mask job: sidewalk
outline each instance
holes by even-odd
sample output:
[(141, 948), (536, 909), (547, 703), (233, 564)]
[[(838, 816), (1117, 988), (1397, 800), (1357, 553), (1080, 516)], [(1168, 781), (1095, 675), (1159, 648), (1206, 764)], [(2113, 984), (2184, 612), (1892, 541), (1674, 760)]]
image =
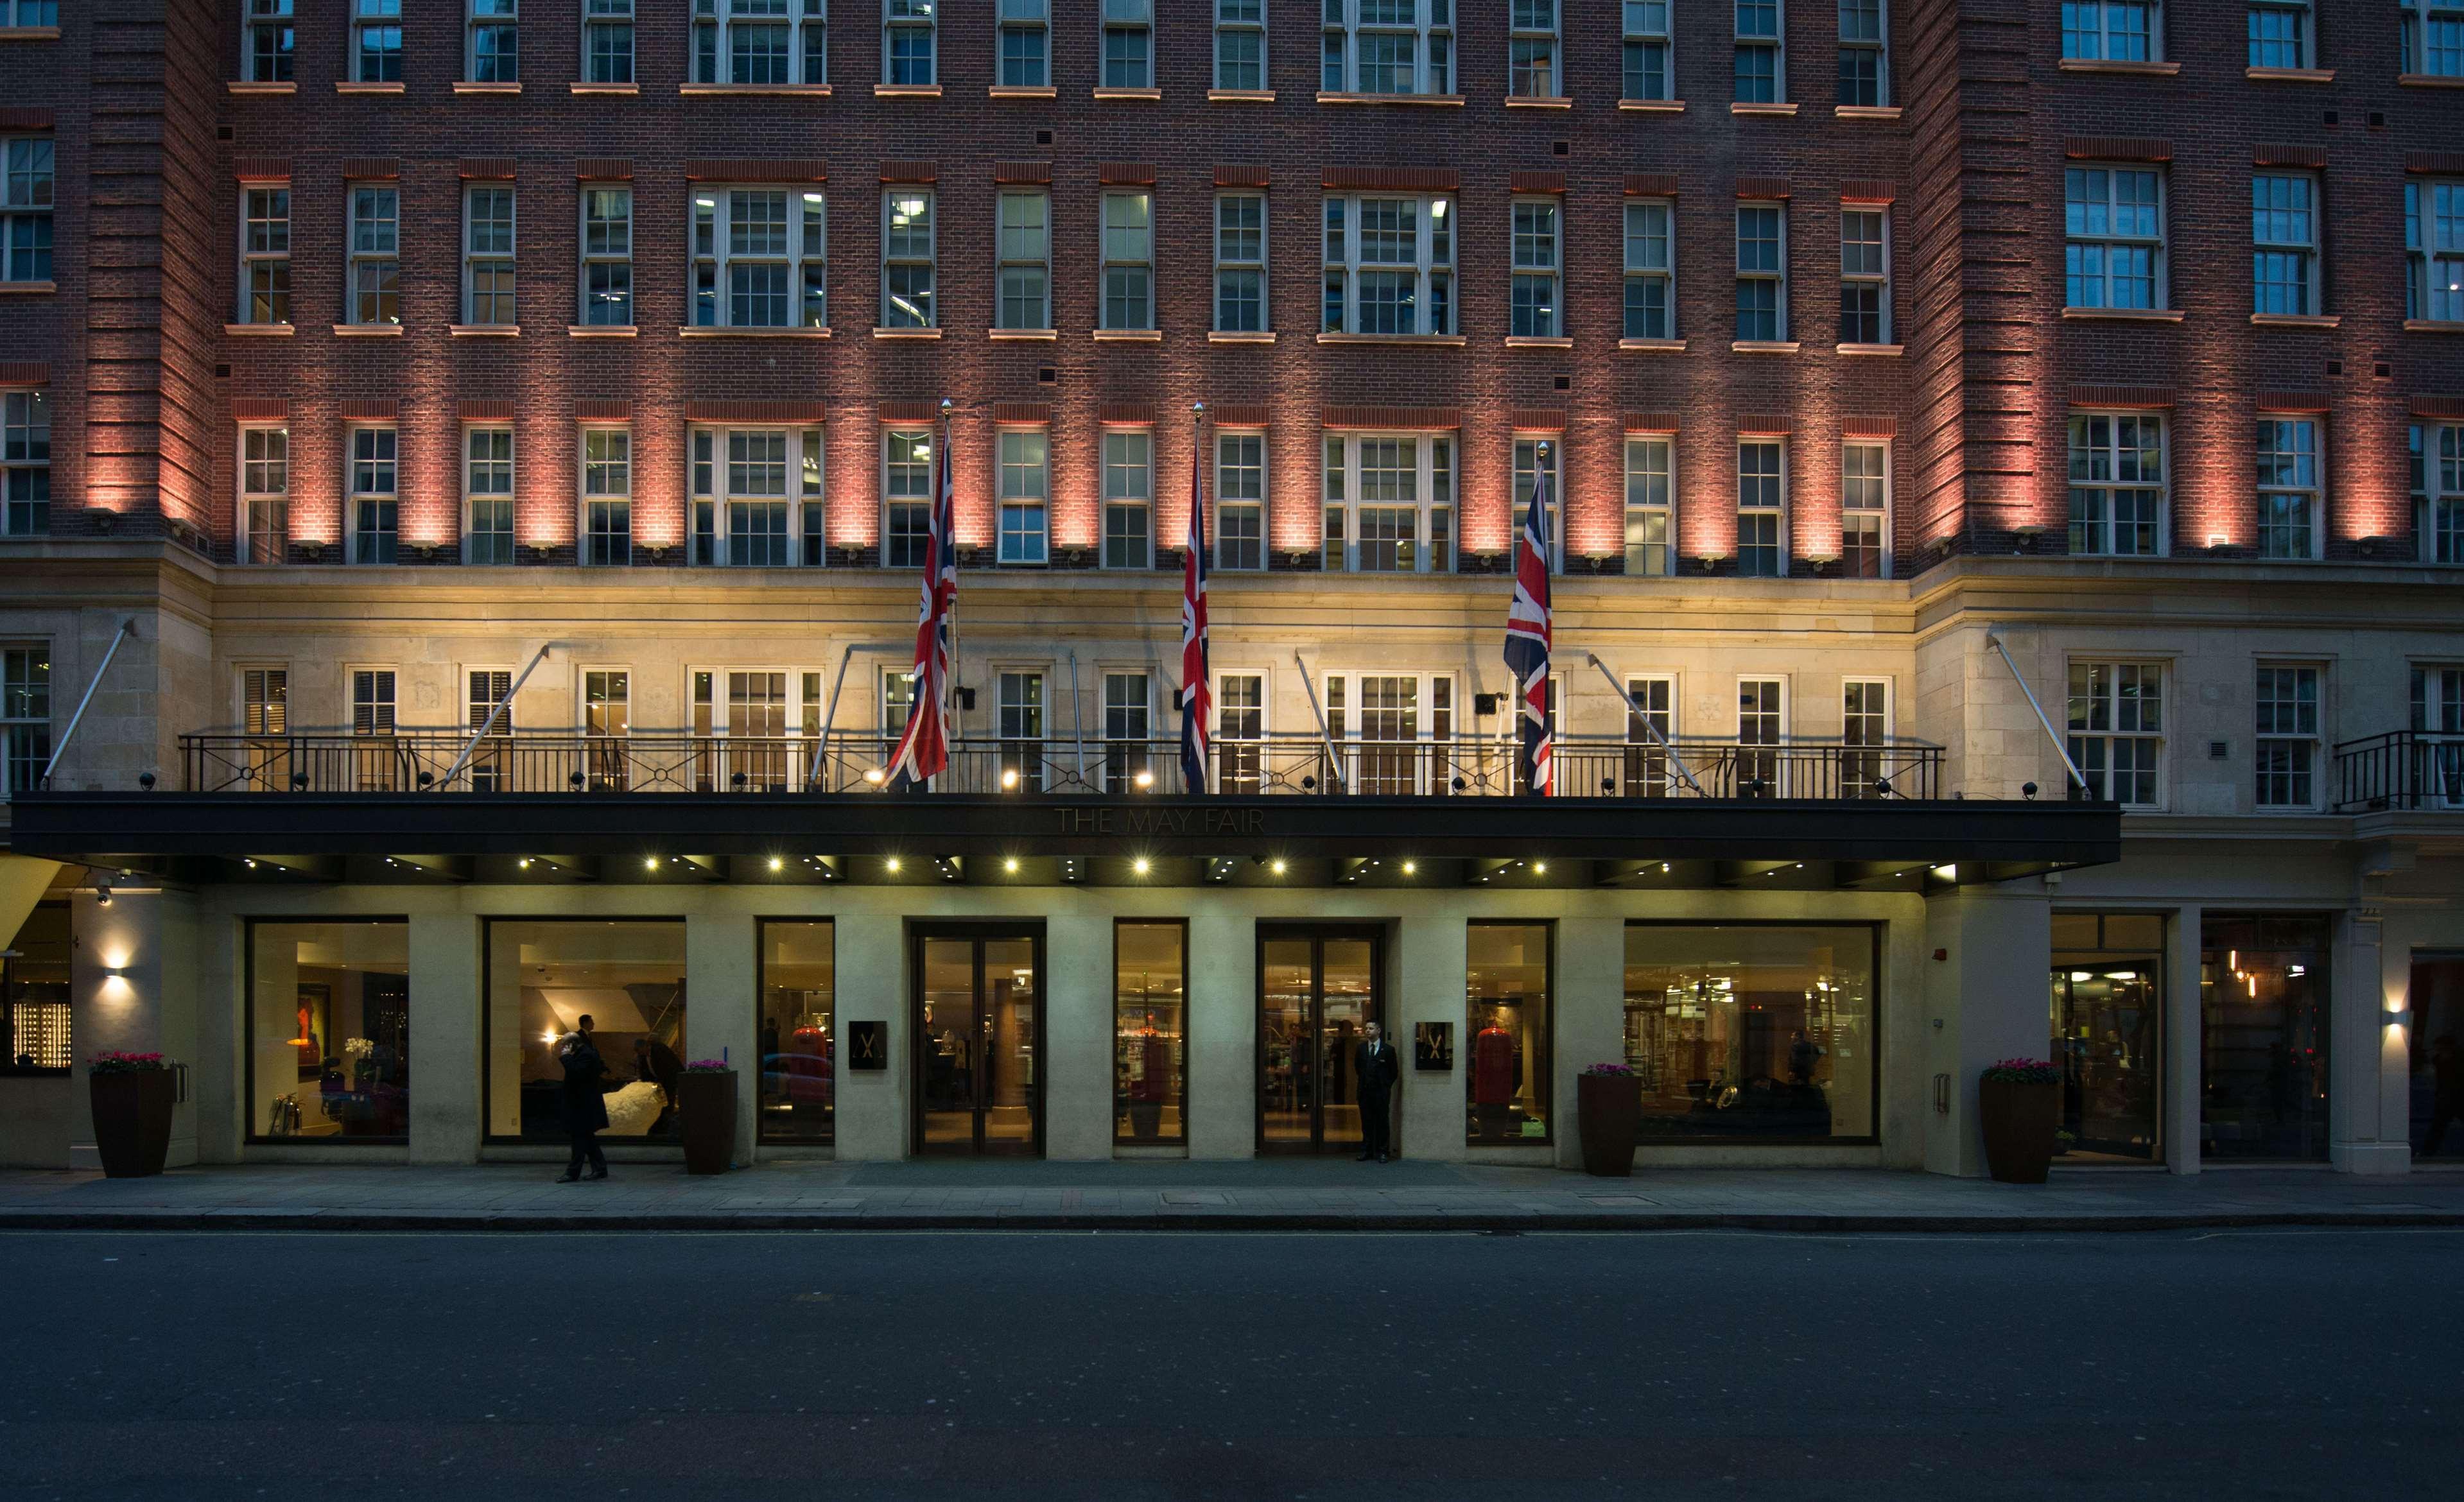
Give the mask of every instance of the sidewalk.
[(501, 1164), (445, 1167), (272, 1165), (179, 1169), (152, 1179), (110, 1182), (92, 1172), (0, 1172), (0, 1230), (122, 1229), (178, 1230), (1628, 1230), (1704, 1229), (1816, 1231), (2020, 1231), (2152, 1230), (2259, 1226), (2464, 1226), (2464, 1174), (2433, 1172), (2383, 1180), (2301, 1169), (2227, 1169), (2187, 1178), (2145, 1172), (2059, 1171), (2046, 1186), (2018, 1186), (1887, 1170), (1641, 1170), (1622, 1181), (1549, 1170), (1433, 1164), (1269, 1159), (1234, 1162), (773, 1164), (713, 1177), (691, 1177), (672, 1165), (621, 1165), (606, 1183), (556, 1184), (557, 1165)]

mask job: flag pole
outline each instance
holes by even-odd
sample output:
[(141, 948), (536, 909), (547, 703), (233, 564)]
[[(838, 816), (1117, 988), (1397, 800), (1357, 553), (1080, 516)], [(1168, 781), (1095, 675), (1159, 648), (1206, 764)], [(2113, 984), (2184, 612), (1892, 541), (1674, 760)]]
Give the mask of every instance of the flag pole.
[[(950, 640), (949, 670), (942, 683), (944, 741), (945, 749), (954, 743), (957, 703), (957, 682), (960, 669), (958, 614), (955, 591), (948, 608), (948, 625)], [(955, 492), (955, 476), (950, 448), (950, 435), (954, 402), (945, 396), (938, 404), (941, 421), (939, 458), (944, 481)], [(943, 538), (942, 546), (949, 550), (950, 567), (955, 574), (957, 566), (955, 533), (955, 504), (953, 500), (950, 535)], [(936, 490), (933, 503), (937, 507), (941, 498)]]

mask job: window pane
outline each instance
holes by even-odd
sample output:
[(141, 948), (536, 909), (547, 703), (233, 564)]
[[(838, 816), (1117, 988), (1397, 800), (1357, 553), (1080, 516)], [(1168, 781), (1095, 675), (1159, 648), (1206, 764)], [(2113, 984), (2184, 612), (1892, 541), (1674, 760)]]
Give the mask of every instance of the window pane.
[(684, 922), (664, 920), (605, 922), (490, 921), (486, 926), (488, 1135), (539, 1141), (569, 1141), (564, 1084), (569, 1075), (559, 1050), (590, 1016), (592, 1041), (605, 1067), (603, 1143), (676, 1138), (675, 1090), (688, 1051)]
[(834, 924), (829, 921), (764, 921), (760, 932), (760, 998), (759, 1135), (763, 1142), (827, 1143), (833, 1140), (834, 1114), (835, 1014)]
[(1625, 1060), (1641, 1076), (1644, 1142), (1729, 1140), (1773, 1142), (1871, 1136), (1877, 1129), (1873, 1090), (1877, 1028), (1873, 930), (1863, 927), (1683, 926), (1634, 924), (1626, 927)]
[(1187, 1142), (1185, 1062), (1186, 1035), (1186, 926), (1178, 923), (1122, 923), (1115, 925), (1114, 1132), (1117, 1143), (1174, 1143)]
[(251, 1137), (311, 1137), (399, 1142), (407, 1140), (411, 1076), (407, 925), (398, 922), (254, 924), (249, 928), (250, 1034), (248, 1128)]
[(1548, 924), (1473, 924), (1468, 930), (1466, 998), (1469, 1037), (1467, 1141), (1472, 1143), (1502, 1143), (1548, 1137), (1551, 1113), (1551, 928)]

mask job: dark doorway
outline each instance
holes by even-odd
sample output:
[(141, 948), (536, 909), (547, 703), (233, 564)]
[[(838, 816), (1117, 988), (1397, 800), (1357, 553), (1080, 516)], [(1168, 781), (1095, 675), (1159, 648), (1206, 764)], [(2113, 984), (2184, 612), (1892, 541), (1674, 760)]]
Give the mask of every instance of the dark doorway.
[(1300, 927), (1261, 925), (1259, 932), (1259, 1062), (1258, 1149), (1276, 1153), (1355, 1152), (1363, 1141), (1355, 1068), (1355, 1050), (1370, 1020), (1383, 1022), (1384, 934), (1371, 927)]
[(1045, 1020), (1043, 989), (1044, 943), (1041, 928), (967, 926), (920, 929), (913, 935), (911, 1034), (915, 1061), (914, 1151), (920, 1156), (1043, 1156), (1043, 1082), (1039, 1056)]

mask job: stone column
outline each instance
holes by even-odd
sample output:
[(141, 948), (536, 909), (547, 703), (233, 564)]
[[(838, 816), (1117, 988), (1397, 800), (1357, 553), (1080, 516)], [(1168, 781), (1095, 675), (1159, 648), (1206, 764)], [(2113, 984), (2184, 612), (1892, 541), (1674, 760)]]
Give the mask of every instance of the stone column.
[[(913, 1069), (905, 989), (909, 983), (903, 924), (896, 914), (862, 908), (840, 915), (835, 927), (837, 1008), (835, 1156), (843, 1161), (889, 1161), (903, 1158), (908, 1150), (910, 1079)], [(888, 1066), (875, 1072), (851, 1068), (853, 1023), (874, 1021), (886, 1025)]]
[(1037, 1068), (1043, 1072), (1045, 1155), (1051, 1160), (1109, 1160), (1112, 1155), (1112, 935), (1111, 914), (1105, 911), (1054, 912), (1045, 919), (1045, 1036), (1038, 1041)]
[(1189, 1153), (1192, 1159), (1248, 1159), (1255, 1155), (1257, 1089), (1257, 952), (1254, 916), (1221, 902), (1193, 903), (1189, 922), (1189, 996), (1187, 1078), (1190, 1114)]
[(2379, 908), (2364, 906), (2335, 915), (2330, 969), (2331, 1078), (2329, 1106), (2330, 1163), (2337, 1170), (2360, 1174), (2401, 1174), (2410, 1171), (2408, 1029), (2388, 1023), (2389, 996), (2403, 997), (2405, 982), (2400, 978), (2391, 991), (2383, 971), (2383, 917)]
[[(466, 912), (413, 913), (408, 919), (408, 1027), (410, 1065), (409, 1158), (413, 1164), (466, 1164), (477, 1162), (487, 1120), (481, 1083), (485, 1067), (480, 919)], [(517, 1056), (495, 1061), (499, 1072), (511, 1070), (517, 1084), (520, 1062)]]
[(2050, 904), (2040, 882), (1952, 888), (1927, 897), (1924, 996), (1929, 1040), (1927, 1073), (1949, 1075), (1949, 1113), (1929, 1113), (1925, 1164), (1932, 1173), (1980, 1177), (1985, 1171), (1979, 1120), (1979, 1078), (1986, 1065), (2005, 1056), (2045, 1057), (2049, 1050), (2047, 978), (2050, 971)]
[(686, 941), (687, 1026), (682, 1047), (686, 1059), (726, 1057), (737, 1075), (737, 1119), (733, 1160), (738, 1166), (752, 1163), (759, 1081), (756, 924), (750, 913), (726, 909), (697, 913), (688, 919)]
[(72, 903), (71, 1031), (74, 1052), (74, 1135), (77, 1145), (94, 1141), (85, 1060), (99, 1052), (159, 1053), (189, 1067), (189, 1096), (176, 1109), (165, 1165), (182, 1166), (199, 1162), (198, 1105), (194, 1084), (199, 1074), (194, 899), (187, 893), (121, 889), (106, 905), (96, 891), (77, 892)]
[[(1461, 1161), (1467, 1156), (1464, 1084), (1468, 1042), (1464, 982), (1468, 939), (1463, 917), (1449, 904), (1430, 903), (1439, 912), (1421, 911), (1405, 916), (1396, 926), (1396, 960), (1389, 976), (1397, 989), (1384, 1024), (1391, 1029), (1399, 1065), (1397, 1143), (1406, 1157), (1425, 1161)], [(1451, 1071), (1419, 1072), (1414, 1062), (1416, 1026), (1420, 1022), (1448, 1022), (1454, 1030), (1456, 1064)]]
[(2164, 1149), (2167, 1167), (2175, 1174), (2197, 1174), (2203, 1166), (2202, 1146), (2203, 1010), (2202, 983), (2203, 908), (2186, 904), (2168, 919), (2167, 928), (2167, 972), (2164, 978), (2165, 1012), (2160, 1045), (2164, 1075), (2162, 1106)]
[(1578, 1169), (1581, 1165), (1580, 1127), (1577, 1115), (1578, 1077), (1590, 1063), (1623, 1061), (1625, 924), (1622, 916), (1562, 919), (1558, 928), (1553, 1026), (1552, 1131), (1558, 1166)]

